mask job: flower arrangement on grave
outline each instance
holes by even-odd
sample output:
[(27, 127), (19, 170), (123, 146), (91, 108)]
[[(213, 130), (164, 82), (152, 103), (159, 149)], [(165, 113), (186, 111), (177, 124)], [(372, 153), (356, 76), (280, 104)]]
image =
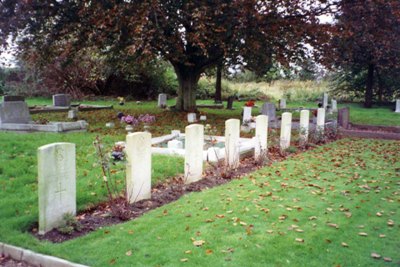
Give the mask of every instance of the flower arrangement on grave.
[(143, 115), (140, 115), (138, 119), (141, 122), (146, 125), (150, 125), (151, 123), (155, 122), (155, 116), (147, 114)]
[(138, 125), (139, 124), (139, 120), (133, 116), (129, 115), (125, 115), (127, 116), (122, 116), (121, 118), (121, 122), (125, 123), (132, 126), (133, 127)]
[(117, 145), (114, 145), (112, 149), (111, 154), (112, 159), (116, 161), (120, 161), (124, 160), (125, 156), (124, 150), (124, 146), (116, 144)]
[(119, 102), (119, 105), (124, 105), (125, 101), (124, 97), (119, 97), (117, 98)]
[(254, 100), (250, 100), (246, 102), (245, 105), (247, 107), (254, 107), (255, 103), (255, 101)]

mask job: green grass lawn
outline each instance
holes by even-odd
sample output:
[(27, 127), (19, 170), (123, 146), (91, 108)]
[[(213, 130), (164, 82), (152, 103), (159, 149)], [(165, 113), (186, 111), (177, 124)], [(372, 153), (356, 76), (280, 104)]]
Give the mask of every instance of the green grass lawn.
[[(40, 242), (25, 232), (37, 219), (37, 209), (35, 155), (36, 146), (41, 143), (57, 139), (56, 135), (37, 139), (37, 135), (23, 135), (19, 138), (1, 134), (2, 152), (0, 161), (8, 163), (1, 170), (1, 189), (0, 219), (0, 240), (9, 243), (91, 266), (281, 266), (394, 266), (399, 263), (400, 233), (400, 173), (399, 142), (370, 140), (340, 140), (264, 168), (239, 180), (235, 180), (225, 185), (202, 192), (186, 195), (177, 201), (150, 212), (135, 220), (97, 230), (86, 236), (55, 245), (48, 242)], [(83, 176), (78, 181), (78, 205), (83, 208), (87, 203), (100, 200), (99, 192), (95, 196), (89, 193), (101, 191), (98, 178), (92, 177), (93, 187)], [(391, 263), (370, 258), (373, 252), (392, 259)], [(91, 142), (73, 135), (63, 135), (66, 141), (73, 139), (82, 144)], [(3, 143), (7, 146), (7, 153), (3, 153)], [(203, 245), (194, 246), (195, 241)], [(393, 220), (394, 226), (387, 225)]]

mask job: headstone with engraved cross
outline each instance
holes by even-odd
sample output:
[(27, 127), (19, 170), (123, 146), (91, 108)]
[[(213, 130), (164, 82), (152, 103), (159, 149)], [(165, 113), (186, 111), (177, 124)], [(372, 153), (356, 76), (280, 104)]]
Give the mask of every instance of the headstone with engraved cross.
[(39, 210), (39, 234), (44, 234), (54, 228), (61, 226), (63, 222), (63, 216), (67, 213), (74, 215), (76, 214), (76, 174), (75, 151), (75, 144), (69, 143), (53, 143), (38, 148), (38, 176)]

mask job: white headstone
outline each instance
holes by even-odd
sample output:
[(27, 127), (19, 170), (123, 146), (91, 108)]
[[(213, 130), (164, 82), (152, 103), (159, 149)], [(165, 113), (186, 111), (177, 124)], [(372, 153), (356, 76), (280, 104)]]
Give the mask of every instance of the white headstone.
[(201, 120), (199, 121), (206, 121), (207, 118), (206, 115), (201, 115), (199, 119)]
[(68, 119), (77, 119), (77, 115), (78, 111), (76, 110), (69, 110), (68, 113)]
[(193, 124), (185, 127), (185, 156), (184, 175), (185, 183), (190, 183), (195, 182), (201, 179), (203, 172), (203, 158), (204, 136), (204, 126), (199, 124)]
[(76, 216), (76, 174), (75, 151), (75, 144), (69, 143), (53, 143), (38, 148), (38, 175), (39, 221), (39, 234), (44, 234), (54, 228), (62, 225), (64, 214), (69, 213)]
[(140, 200), (151, 198), (151, 134), (147, 132), (135, 132), (127, 135), (126, 140), (126, 155), (127, 159), (126, 170), (126, 178), (127, 194), (126, 196), (129, 203), (133, 203)]
[(255, 138), (255, 145), (254, 156), (256, 160), (260, 159), (260, 157), (266, 157), (267, 155), (267, 147), (268, 127), (268, 116), (264, 115), (260, 115), (256, 117), (256, 130), (254, 140)]
[(317, 117), (317, 121), (316, 132), (319, 137), (322, 137), (323, 133), (324, 135), (325, 118), (325, 109), (323, 108), (318, 108)]
[(221, 152), (222, 152), (220, 148), (218, 147), (209, 147), (207, 151), (207, 161), (212, 162), (218, 162), (222, 157)]
[(400, 99), (397, 99), (396, 102), (396, 107), (395, 111), (396, 113), (400, 113)]
[(328, 104), (328, 94), (327, 93), (323, 93), (323, 108), (327, 108)]
[(290, 146), (291, 132), (292, 118), (292, 114), (288, 112), (284, 112), (282, 115), (281, 125), (280, 142), (280, 148), (282, 151), (287, 149)]
[(331, 108), (333, 112), (337, 112), (338, 111), (337, 106), (337, 100), (332, 99), (331, 102)]
[(230, 119), (225, 122), (225, 164), (231, 168), (234, 168), (238, 167), (240, 158), (239, 144), (240, 132), (240, 121), (237, 119)]
[(165, 94), (159, 94), (158, 99), (158, 107), (163, 108), (165, 108), (167, 105), (167, 95)]
[(285, 109), (286, 107), (286, 99), (280, 99), (279, 101), (279, 105), (280, 109)]
[(195, 123), (197, 121), (196, 117), (196, 113), (188, 113), (187, 115), (187, 119), (189, 123)]
[(243, 113), (242, 124), (246, 123), (245, 122), (249, 123), (251, 121), (252, 115), (252, 107), (248, 107), (246, 106), (244, 107), (243, 108)]
[(310, 111), (308, 110), (301, 110), (300, 115), (299, 133), (300, 137), (300, 143), (301, 145), (305, 145), (308, 141), (309, 127), (309, 123)]

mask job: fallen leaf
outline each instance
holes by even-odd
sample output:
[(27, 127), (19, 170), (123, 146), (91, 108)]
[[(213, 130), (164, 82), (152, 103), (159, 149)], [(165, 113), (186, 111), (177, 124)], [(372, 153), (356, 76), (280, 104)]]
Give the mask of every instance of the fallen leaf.
[(382, 215), (382, 213), (378, 212), (377, 211), (376, 216), (381, 217)]
[(304, 239), (300, 238), (296, 238), (295, 241), (297, 242), (304, 243)]
[(340, 244), (344, 247), (348, 247), (348, 244), (344, 242), (343, 242)]
[(371, 253), (371, 257), (375, 259), (380, 259), (381, 257), (382, 256), (376, 253)]
[(389, 219), (387, 223), (387, 225), (391, 227), (395, 225), (393, 224), (395, 224), (393, 220)]
[(358, 235), (363, 236), (368, 236), (368, 234), (364, 232), (360, 232), (359, 234), (358, 232)]
[(179, 260), (182, 262), (187, 262), (188, 260), (188, 258), (183, 258)]
[(383, 260), (386, 262), (392, 262), (392, 258), (388, 257), (384, 257)]
[(305, 231), (301, 229), (295, 229), (295, 231), (301, 233)]
[(128, 232), (129, 234), (133, 234), (135, 232), (133, 230), (129, 230)]
[(194, 242), (193, 240), (193, 245), (197, 246), (201, 246), (206, 242), (203, 240), (195, 240)]
[(212, 219), (208, 219), (204, 222), (209, 223), (214, 222), (214, 220)]
[(384, 234), (380, 234), (379, 237), (381, 238), (385, 238), (387, 236)]
[(327, 225), (334, 228), (339, 229), (339, 226), (336, 224), (332, 223), (328, 223)]
[(191, 250), (187, 250), (186, 249), (185, 254), (191, 254), (193, 252)]
[(125, 255), (127, 256), (131, 256), (132, 255), (132, 251), (130, 250), (126, 252)]
[(309, 220), (316, 220), (318, 218), (316, 216), (313, 216), (309, 217)]
[(214, 252), (210, 249), (208, 249), (205, 251), (206, 255), (210, 255)]
[(275, 231), (271, 230), (267, 230), (266, 232), (270, 234), (271, 234)]
[(224, 218), (226, 216), (222, 214), (219, 215), (216, 215), (217, 218)]

